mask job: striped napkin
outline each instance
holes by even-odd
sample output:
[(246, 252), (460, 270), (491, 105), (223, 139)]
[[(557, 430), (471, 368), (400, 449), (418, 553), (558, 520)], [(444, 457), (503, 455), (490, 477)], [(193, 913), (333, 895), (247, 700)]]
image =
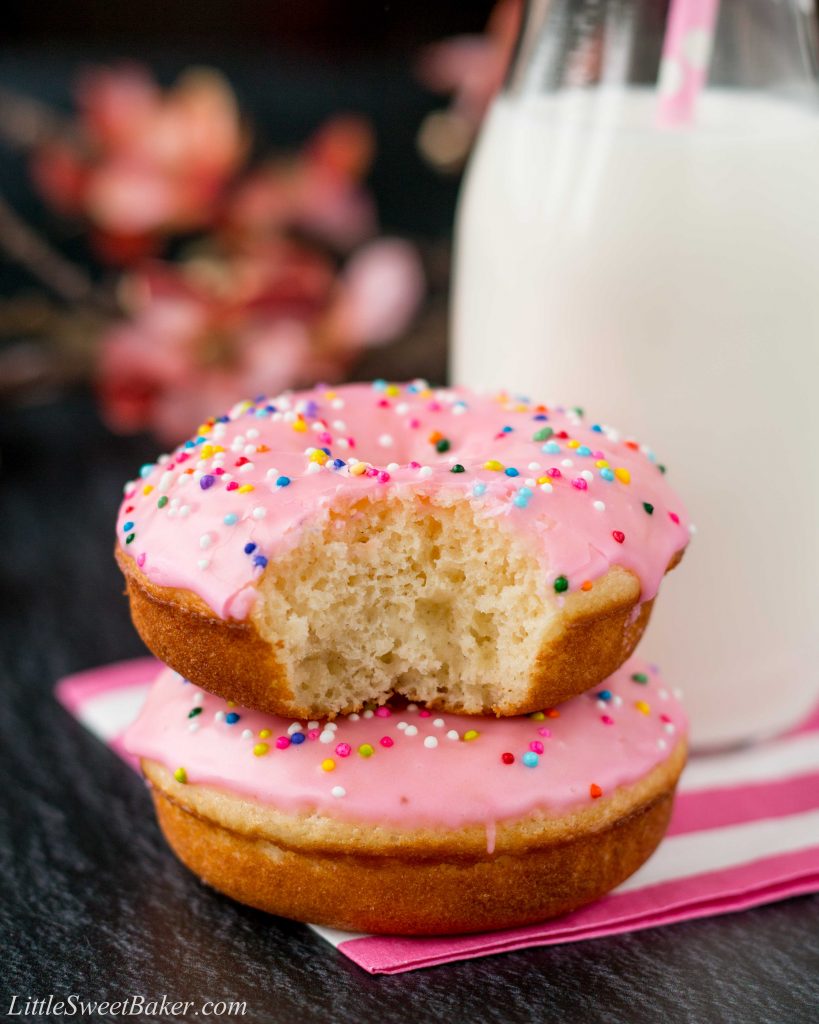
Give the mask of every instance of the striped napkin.
[[(819, 889), (819, 709), (797, 730), (779, 739), (732, 753), (693, 758), (681, 779), (669, 834), (649, 861), (621, 886), (596, 903), (551, 922), (522, 928), (471, 936), (416, 938), (358, 935), (315, 926), (310, 928), (370, 973), (393, 973), (511, 950), (587, 939), (740, 910)], [(122, 748), (121, 735), (137, 714), (160, 665), (148, 658), (114, 664), (65, 678), (57, 684), (56, 697), (66, 710), (134, 767), (136, 763)]]

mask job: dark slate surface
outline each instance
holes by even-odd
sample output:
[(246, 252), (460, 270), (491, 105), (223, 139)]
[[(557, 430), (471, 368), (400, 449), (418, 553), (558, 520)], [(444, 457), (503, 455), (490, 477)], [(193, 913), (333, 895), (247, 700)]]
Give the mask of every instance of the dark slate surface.
[(138, 778), (72, 720), (52, 701), (52, 683), (62, 674), (141, 653), (111, 557), (113, 515), (122, 483), (152, 451), (151, 442), (113, 440), (99, 425), (87, 400), (76, 399), (0, 419), (0, 526), (0, 595), (2, 599), (0, 750), (3, 783), (0, 816), (2, 967), (0, 971), (0, 1016), (8, 1013), (10, 997), (78, 994), (95, 999), (129, 997), (245, 1000), (248, 1021), (403, 1021), (708, 1022), (793, 1024), (816, 1019), (819, 1000), (819, 897), (801, 898), (740, 914), (597, 941), (498, 956), (391, 977), (370, 977), (301, 926), (245, 909), (205, 889), (168, 853), (152, 817), (148, 797)]

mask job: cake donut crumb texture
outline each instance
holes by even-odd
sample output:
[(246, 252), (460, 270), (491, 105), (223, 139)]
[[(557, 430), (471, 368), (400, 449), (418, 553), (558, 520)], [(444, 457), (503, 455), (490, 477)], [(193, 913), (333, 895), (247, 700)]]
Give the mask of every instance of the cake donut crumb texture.
[(139, 481), (128, 484), (118, 520), (117, 557), (126, 577), (133, 618), (145, 642), (160, 658), (205, 688), (272, 713), (317, 716), (348, 712), (398, 693), (456, 713), (514, 715), (559, 702), (600, 682), (628, 657), (643, 633), (662, 575), (680, 559), (689, 537), (688, 519), (650, 451), (601, 424), (585, 424), (581, 411), (455, 389), (431, 390), (422, 381), (402, 386), (375, 381), (240, 403), (229, 414), (202, 425), (193, 440), (143, 470)]
[(687, 724), (684, 710), (653, 669), (633, 659), (595, 692), (527, 717), (483, 720), (433, 712), (417, 706), (380, 706), (330, 722), (288, 720), (235, 706), (164, 670), (125, 739), (126, 748), (141, 759), (164, 833), (180, 858), (208, 884), (243, 902), (274, 913), (345, 929), (402, 934), (443, 934), (522, 925), (562, 913), (593, 900), (628, 877), (653, 851), (667, 827), (675, 786), (685, 760)]

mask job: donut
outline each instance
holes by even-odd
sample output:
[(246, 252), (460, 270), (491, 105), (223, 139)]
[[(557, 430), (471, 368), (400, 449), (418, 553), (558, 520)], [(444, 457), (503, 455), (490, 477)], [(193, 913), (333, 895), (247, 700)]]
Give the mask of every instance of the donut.
[(412, 935), (470, 932), (518, 926), (561, 914), (598, 898), (633, 873), (654, 850), (667, 828), (676, 784), (686, 758), (687, 719), (677, 697), (665, 687), (655, 669), (633, 659), (606, 681), (603, 688), (526, 717), (478, 719), (392, 703), (324, 722), (283, 719), (226, 702), (165, 669), (154, 684), (141, 715), (125, 736), (125, 747), (140, 759), (163, 833), (179, 858), (208, 885), (243, 903), (274, 914), (353, 931)]
[(687, 516), (650, 450), (602, 424), (586, 422), (580, 409), (535, 404), (509, 395), (480, 396), (461, 389), (431, 389), (422, 381), (401, 385), (382, 382), (300, 392), (239, 403), (226, 415), (204, 422), (192, 439), (142, 469), (138, 480), (127, 485), (118, 517), (116, 555), (127, 582), (132, 618), (145, 643), (162, 661), (206, 689), (250, 707), (286, 716), (320, 717), (359, 710), (368, 700), (384, 704), (394, 693), (452, 713), (518, 715), (561, 702), (601, 682), (632, 653), (647, 623), (663, 574), (679, 560), (690, 536)]

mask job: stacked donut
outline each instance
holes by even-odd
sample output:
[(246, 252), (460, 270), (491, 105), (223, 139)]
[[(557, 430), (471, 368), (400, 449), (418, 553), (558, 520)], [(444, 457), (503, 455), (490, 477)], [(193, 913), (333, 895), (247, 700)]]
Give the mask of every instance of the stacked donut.
[(474, 931), (525, 924), (573, 909), (615, 887), (648, 857), (664, 834), (686, 750), (685, 712), (653, 668), (632, 658), (664, 574), (678, 562), (690, 537), (687, 517), (651, 450), (572, 409), (517, 398), (378, 381), (246, 401), (200, 426), (194, 437), (128, 483), (118, 521), (117, 559), (125, 575), (134, 623), (146, 643), (166, 664), (126, 742), (150, 782), (160, 823), (176, 854), (205, 881), (236, 899), (278, 914), (357, 931), (420, 934)]

